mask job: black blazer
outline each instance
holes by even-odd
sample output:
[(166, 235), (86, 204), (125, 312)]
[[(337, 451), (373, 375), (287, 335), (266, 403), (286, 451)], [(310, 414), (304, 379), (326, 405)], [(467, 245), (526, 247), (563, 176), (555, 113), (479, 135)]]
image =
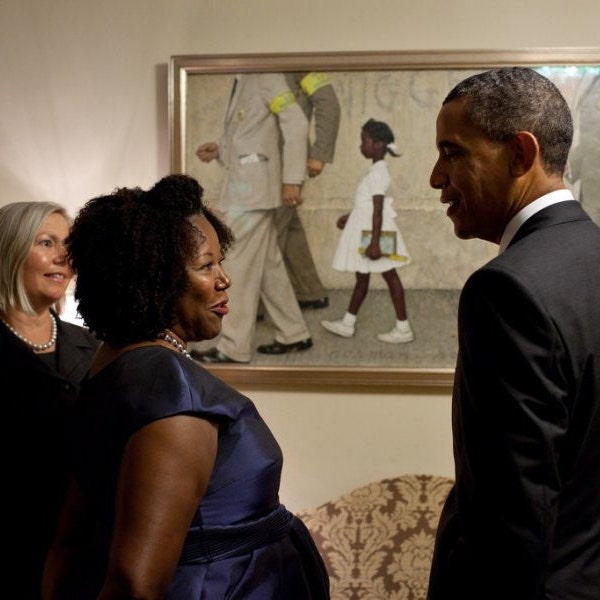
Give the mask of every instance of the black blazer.
[(20, 599), (39, 598), (39, 584), (46, 553), (49, 547), (65, 492), (67, 477), (68, 446), (73, 406), (76, 400), (80, 384), (86, 374), (99, 344), (95, 337), (83, 328), (57, 319), (57, 358), (60, 374), (54, 371), (0, 323), (0, 382), (3, 432), (6, 443), (3, 455), (3, 493), (6, 510), (2, 538), (5, 545), (5, 575)]
[(446, 502), (440, 519), (430, 579), (428, 600), (509, 600), (598, 600), (600, 596), (600, 228), (593, 223), (577, 201), (565, 201), (543, 209), (525, 222), (505, 252), (471, 275), (460, 296), (458, 322), (459, 348), (453, 396), (453, 425), (456, 483)]

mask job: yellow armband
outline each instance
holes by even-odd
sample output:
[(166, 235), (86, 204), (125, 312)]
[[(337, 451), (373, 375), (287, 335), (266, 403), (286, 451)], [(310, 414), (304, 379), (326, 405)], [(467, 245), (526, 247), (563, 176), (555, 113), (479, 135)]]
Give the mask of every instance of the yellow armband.
[(291, 90), (287, 89), (274, 97), (271, 101), (269, 105), (269, 109), (273, 114), (278, 114), (284, 110), (289, 106), (295, 103), (295, 98)]
[(300, 86), (304, 93), (308, 96), (312, 95), (321, 88), (325, 86), (330, 84), (327, 74), (322, 72), (309, 72), (300, 82)]

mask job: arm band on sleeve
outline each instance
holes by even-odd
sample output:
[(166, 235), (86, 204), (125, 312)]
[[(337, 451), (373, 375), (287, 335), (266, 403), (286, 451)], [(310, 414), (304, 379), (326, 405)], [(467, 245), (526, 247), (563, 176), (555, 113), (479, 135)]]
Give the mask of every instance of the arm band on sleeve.
[(325, 86), (330, 84), (330, 82), (327, 74), (322, 72), (310, 72), (300, 81), (300, 85), (304, 93), (308, 96), (313, 95), (316, 91)]
[(280, 93), (272, 99), (269, 105), (269, 109), (273, 114), (278, 114), (287, 108), (287, 107), (296, 102), (292, 91), (288, 89)]

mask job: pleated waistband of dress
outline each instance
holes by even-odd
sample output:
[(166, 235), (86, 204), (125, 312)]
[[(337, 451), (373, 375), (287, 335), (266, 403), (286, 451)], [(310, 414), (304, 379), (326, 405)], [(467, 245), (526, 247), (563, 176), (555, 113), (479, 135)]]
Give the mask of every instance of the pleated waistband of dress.
[(289, 533), (294, 516), (281, 504), (277, 509), (266, 516), (251, 522), (233, 526), (213, 527), (189, 532), (185, 542), (179, 564), (201, 564), (249, 553), (255, 549), (280, 539)]

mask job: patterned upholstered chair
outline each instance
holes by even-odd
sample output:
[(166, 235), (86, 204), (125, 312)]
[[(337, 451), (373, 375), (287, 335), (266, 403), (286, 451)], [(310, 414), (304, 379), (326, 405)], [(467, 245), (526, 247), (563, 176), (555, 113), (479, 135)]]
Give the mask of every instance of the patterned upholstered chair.
[(401, 476), (374, 482), (356, 489), (331, 502), (299, 514), (311, 532), (328, 568), (333, 600), (420, 600), (426, 597), (435, 533), (441, 508), (453, 482), (445, 477), (418, 474)]

